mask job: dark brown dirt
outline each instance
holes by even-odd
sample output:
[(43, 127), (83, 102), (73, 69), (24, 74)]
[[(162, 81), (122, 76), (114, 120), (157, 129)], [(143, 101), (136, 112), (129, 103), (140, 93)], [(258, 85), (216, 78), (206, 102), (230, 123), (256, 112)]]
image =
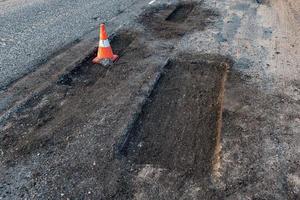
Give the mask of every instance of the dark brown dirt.
[(177, 5), (175, 9), (173, 11), (165, 20), (168, 21), (181, 23), (185, 21), (190, 13), (194, 9), (195, 5), (196, 4), (190, 3), (188, 4), (181, 4)]
[(186, 33), (191, 32), (195, 30), (203, 30), (210, 24), (211, 24), (218, 15), (214, 10), (206, 9), (200, 6), (202, 4), (191, 2), (184, 3), (180, 3), (176, 5), (160, 5), (156, 7), (152, 7), (147, 10), (138, 20), (157, 37), (166, 38), (174, 38), (182, 36)]
[[(138, 164), (154, 164), (171, 170), (188, 171), (192, 170), (201, 177), (201, 173), (207, 174), (210, 170), (210, 167), (199, 163), (211, 163), (212, 154), (214, 150), (215, 143), (217, 114), (219, 111), (222, 102), (217, 102), (222, 85), (224, 85), (223, 78), (226, 72), (226, 64), (222, 65), (217, 59), (212, 59), (213, 63), (208, 64), (207, 60), (185, 55), (177, 57), (176, 60), (167, 65), (163, 76), (144, 109), (138, 122), (137, 125), (131, 133), (132, 139), (129, 145), (120, 150), (132, 159)], [(141, 145), (140, 149), (137, 145)], [(135, 149), (139, 149), (138, 153)]]
[[(137, 194), (142, 191), (148, 195), (150, 199), (160, 199), (160, 193), (164, 192), (159, 184), (166, 184), (175, 191), (180, 190), (185, 181), (191, 180), (208, 184), (212, 170), (218, 127), (218, 120), (222, 102), (218, 102), (221, 91), (225, 84), (224, 77), (226, 73), (229, 60), (223, 57), (215, 55), (180, 55), (166, 66), (164, 74), (150, 97), (134, 127), (131, 131), (126, 142), (121, 142), (119, 153), (123, 155), (129, 165), (129, 169), (133, 170), (137, 173), (128, 177), (136, 177), (144, 169), (142, 168), (149, 166), (162, 171), (161, 179), (160, 183), (153, 184), (145, 182), (139, 182), (139, 188), (134, 189)], [(172, 175), (178, 178), (168, 180)], [(155, 194), (151, 193), (154, 190), (160, 190)], [(167, 197), (171, 199), (177, 195)], [(132, 184), (129, 188), (135, 188)], [(135, 180), (131, 180), (133, 185)]]

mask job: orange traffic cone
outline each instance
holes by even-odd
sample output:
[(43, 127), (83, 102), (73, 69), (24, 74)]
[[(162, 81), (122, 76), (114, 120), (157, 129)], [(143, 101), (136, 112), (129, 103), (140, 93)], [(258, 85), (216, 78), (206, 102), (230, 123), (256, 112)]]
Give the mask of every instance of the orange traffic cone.
[(108, 39), (106, 31), (105, 26), (106, 25), (102, 24), (100, 26), (100, 36), (98, 50), (97, 57), (93, 59), (93, 63), (100, 64), (102, 60), (107, 59), (112, 61), (113, 62), (117, 60), (118, 59), (118, 55), (114, 55)]

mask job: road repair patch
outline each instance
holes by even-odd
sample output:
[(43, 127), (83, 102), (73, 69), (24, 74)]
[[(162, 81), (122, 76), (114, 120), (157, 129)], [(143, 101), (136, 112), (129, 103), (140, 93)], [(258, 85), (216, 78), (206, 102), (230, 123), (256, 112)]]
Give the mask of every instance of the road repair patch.
[(203, 30), (210, 24), (211, 24), (218, 15), (215, 11), (210, 9), (204, 8), (199, 3), (191, 2), (182, 3), (169, 5), (164, 4), (148, 8), (139, 18), (139, 22), (143, 24), (146, 28), (150, 30), (157, 36), (164, 38), (174, 38), (179, 37), (183, 35), (188, 32), (196, 30)]
[[(219, 147), (220, 127), (224, 91), (224, 87), (229, 60), (219, 55), (188, 55), (179, 55), (166, 66), (163, 75), (150, 97), (134, 127), (130, 132), (126, 142), (122, 142), (119, 151), (127, 161), (130, 170), (134, 170), (137, 179), (132, 181), (138, 181), (140, 186), (148, 185), (145, 187), (135, 188), (137, 193), (141, 193), (152, 196), (155, 200), (165, 191), (164, 187), (172, 187), (176, 192), (179, 186), (189, 179), (205, 183), (211, 175), (214, 167), (215, 153)], [(149, 182), (149, 177), (144, 177), (141, 181), (141, 176), (151, 176), (150, 173), (157, 173), (154, 178), (160, 181)], [(159, 193), (154, 194), (150, 191), (159, 190)], [(173, 199), (172, 195), (166, 198)], [(157, 185), (166, 183), (168, 185)]]
[[(68, 72), (60, 76), (57, 82), (60, 85), (68, 85), (70, 86), (76, 84), (83, 84), (87, 85), (92, 84), (99, 79), (99, 76), (104, 76), (106, 71), (110, 69), (102, 66), (94, 67), (98, 65), (95, 65), (89, 61), (95, 57), (96, 57), (96, 52), (87, 57), (81, 64), (80, 64)], [(118, 55), (120, 57), (124, 56), (124, 53), (129, 50), (131, 50), (131, 48), (129, 48), (130, 44), (135, 40), (136, 34), (135, 32), (125, 32), (124, 30), (124, 32), (113, 35), (110, 40), (111, 45), (114, 50), (114, 53)]]

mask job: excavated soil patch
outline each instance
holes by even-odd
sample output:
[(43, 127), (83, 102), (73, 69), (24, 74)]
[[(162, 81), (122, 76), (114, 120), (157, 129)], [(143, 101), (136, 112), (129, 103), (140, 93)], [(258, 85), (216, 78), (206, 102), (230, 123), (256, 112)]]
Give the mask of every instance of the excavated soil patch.
[(218, 16), (216, 12), (210, 9), (204, 8), (199, 4), (193, 2), (191, 3), (180, 3), (176, 5), (159, 5), (155, 7), (152, 7), (147, 10), (140, 16), (139, 21), (141, 23), (155, 35), (164, 38), (174, 38), (179, 37), (183, 35), (188, 32), (195, 30), (204, 30), (208, 25), (212, 23), (217, 16)]
[[(91, 62), (95, 55), (91, 55), (79, 65), (63, 75), (57, 80), (57, 84), (54, 84), (31, 98), (13, 115), (6, 121), (8, 121), (0, 135), (0, 144), (2, 152), (8, 164), (15, 162), (10, 158), (23, 157), (40, 149), (46, 149), (51, 146), (63, 147), (73, 138), (74, 130), (84, 123), (88, 119), (89, 113), (93, 113), (95, 109), (103, 104), (103, 100), (110, 90), (117, 89), (120, 82), (126, 79), (127, 76), (139, 62), (150, 54), (146, 50), (141, 44), (137, 45), (137, 41), (135, 38), (135, 33), (127, 32), (122, 32), (113, 37), (111, 43), (116, 53), (120, 55), (120, 60), (112, 66), (104, 67), (100, 65), (96, 65)], [(126, 57), (126, 62), (121, 58)]]
[[(90, 61), (95, 57), (96, 57), (96, 50), (95, 52), (85, 59), (81, 64), (77, 66), (69, 72), (64, 74), (58, 79), (57, 83), (63, 85), (67, 85), (71, 86), (74, 82), (86, 84), (87, 85), (92, 84), (97, 80), (99, 76), (103, 76), (104, 75), (107, 68), (101, 66), (96, 68), (94, 64)], [(126, 50), (136, 37), (136, 33), (132, 32), (121, 32), (123, 33), (116, 34), (111, 37), (110, 42), (115, 54), (119, 55), (119, 58), (123, 56)]]
[(181, 23), (184, 22), (187, 18), (189, 14), (193, 9), (195, 6), (195, 4), (181, 4), (177, 6), (176, 7), (174, 11), (166, 18), (166, 21), (177, 22)]
[[(166, 66), (164, 74), (156, 86), (135, 125), (131, 132), (128, 133), (127, 141), (122, 142), (119, 151), (128, 161), (131, 170), (135, 168), (138, 175), (141, 171), (153, 168), (158, 170), (167, 177), (172, 173), (175, 178), (177, 173), (181, 174), (179, 179), (175, 179), (171, 178), (166, 180), (171, 187), (180, 187), (180, 182), (190, 178), (198, 180), (205, 177), (209, 177), (213, 169), (213, 162), (215, 158), (215, 151), (218, 147), (220, 130), (220, 125), (225, 81), (226, 77), (228, 62), (226, 58), (215, 55), (180, 55)], [(146, 191), (150, 193), (156, 185), (152, 185), (148, 182)], [(175, 192), (179, 188), (172, 188)]]

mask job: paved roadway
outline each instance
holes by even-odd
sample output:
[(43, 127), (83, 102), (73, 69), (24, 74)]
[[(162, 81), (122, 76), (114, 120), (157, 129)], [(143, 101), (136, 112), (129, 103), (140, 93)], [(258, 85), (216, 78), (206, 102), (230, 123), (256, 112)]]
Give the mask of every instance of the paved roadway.
[[(67, 44), (77, 39), (98, 26), (100, 22), (107, 21), (123, 10), (130, 6), (138, 0), (65, 0), (0, 0), (0, 89), (32, 70), (44, 59)], [(151, 0), (144, 0), (146, 4)]]

